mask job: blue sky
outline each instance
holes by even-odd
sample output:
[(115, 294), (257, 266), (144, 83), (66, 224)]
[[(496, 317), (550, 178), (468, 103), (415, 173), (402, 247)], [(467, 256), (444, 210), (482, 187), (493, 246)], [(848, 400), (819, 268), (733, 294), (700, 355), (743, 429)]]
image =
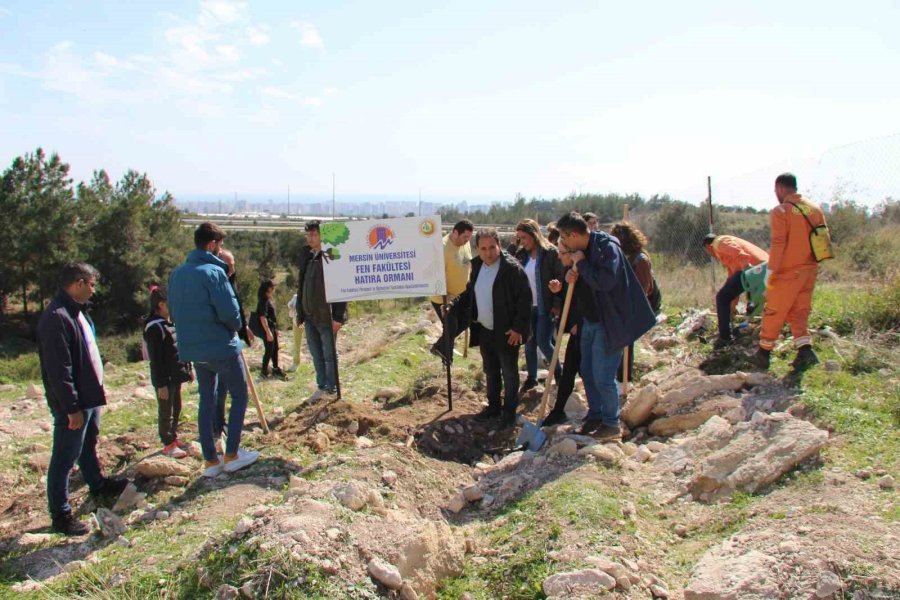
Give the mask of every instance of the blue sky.
[[(831, 148), (900, 132), (900, 4), (894, 1), (844, 2), (641, 2), (337, 2), (12, 2), (0, 0), (0, 162), (40, 146), (60, 153), (80, 180), (101, 166), (118, 178), (128, 167), (147, 172), (158, 186), (180, 196), (215, 193), (262, 194), (330, 194), (332, 172), (336, 173), (339, 194), (415, 194), (421, 188), (423, 198), (556, 197), (573, 192), (671, 193), (693, 200), (703, 196), (707, 174), (727, 192), (717, 195), (742, 204), (768, 205), (772, 200), (771, 179), (784, 167), (815, 178), (814, 159)], [(897, 164), (877, 150), (871, 161)], [(896, 169), (883, 169), (897, 187)]]

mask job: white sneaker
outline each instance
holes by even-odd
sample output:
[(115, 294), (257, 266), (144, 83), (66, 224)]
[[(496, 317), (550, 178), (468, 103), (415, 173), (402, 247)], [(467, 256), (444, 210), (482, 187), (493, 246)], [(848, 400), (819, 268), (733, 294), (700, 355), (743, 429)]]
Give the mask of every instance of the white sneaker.
[(295, 365), (291, 365), (288, 369), (287, 367), (286, 372), (291, 373), (296, 372), (298, 368), (298, 365), (294, 364)]
[(214, 478), (223, 472), (224, 466), (223, 462), (223, 458), (221, 455), (217, 455), (218, 463), (210, 466), (206, 466), (201, 475), (208, 478)]
[(229, 473), (232, 473), (256, 462), (259, 457), (259, 452), (250, 450), (238, 449), (237, 457), (224, 463), (224, 470)]

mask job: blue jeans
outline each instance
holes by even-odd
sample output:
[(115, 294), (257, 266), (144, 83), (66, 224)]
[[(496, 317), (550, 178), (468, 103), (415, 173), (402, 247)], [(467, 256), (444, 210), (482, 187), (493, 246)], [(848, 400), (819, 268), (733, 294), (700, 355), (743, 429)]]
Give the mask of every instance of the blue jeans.
[[(533, 381), (537, 379), (538, 360), (537, 349), (539, 348), (548, 361), (552, 360), (554, 345), (552, 338), (553, 322), (551, 315), (541, 311), (537, 308), (532, 308), (532, 334), (525, 343), (525, 352), (527, 375), (528, 379)], [(554, 379), (558, 381), (563, 371), (558, 361), (554, 374)]]
[(242, 356), (237, 354), (226, 359), (194, 363), (200, 398), (198, 412), (198, 432), (204, 460), (212, 461), (217, 459), (213, 435), (218, 403), (218, 390), (224, 388), (232, 396), (227, 429), (226, 454), (235, 454), (239, 446), (248, 399), (248, 390)]
[(316, 373), (316, 381), (318, 389), (330, 392), (336, 392), (336, 384), (334, 344), (335, 336), (333, 332), (331, 323), (323, 325), (316, 325), (309, 321), (305, 324), (307, 343)]
[(226, 385), (217, 378), (215, 387), (216, 401), (213, 424), (213, 435), (214, 439), (220, 437), (225, 431), (227, 424), (225, 417), (228, 390)]
[(617, 370), (622, 358), (622, 350), (618, 349), (612, 353), (607, 353), (605, 342), (606, 335), (602, 324), (584, 319), (580, 327), (581, 347), (581, 371), (589, 408), (587, 420), (601, 420), (604, 425), (615, 427), (619, 425), (619, 416), (620, 410), (617, 386), (615, 379)]
[(91, 490), (96, 489), (101, 485), (103, 478), (96, 452), (96, 446), (99, 433), (101, 408), (83, 409), (84, 423), (80, 429), (71, 431), (68, 427), (68, 417), (64, 414), (53, 413), (53, 446), (47, 474), (47, 488), (49, 511), (53, 517), (72, 512), (68, 499), (68, 491), (69, 473), (77, 461), (83, 478)]

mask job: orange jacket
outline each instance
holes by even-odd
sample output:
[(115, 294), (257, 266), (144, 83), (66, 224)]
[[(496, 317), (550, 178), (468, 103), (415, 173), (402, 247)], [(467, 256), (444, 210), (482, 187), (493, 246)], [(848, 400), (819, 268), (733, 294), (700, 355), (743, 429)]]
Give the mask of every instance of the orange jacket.
[[(810, 225), (800, 211), (804, 212), (811, 222), (816, 225), (825, 224), (825, 215), (817, 204), (799, 194), (795, 193), (785, 198), (783, 202), (771, 211), (771, 244), (768, 270), (771, 276), (798, 268), (815, 267), (817, 263), (812, 253), (809, 237), (811, 232)], [(796, 207), (788, 203), (796, 204)]]
[(769, 256), (764, 250), (745, 240), (731, 235), (718, 235), (711, 244), (716, 259), (726, 267), (729, 277), (747, 268), (769, 260)]

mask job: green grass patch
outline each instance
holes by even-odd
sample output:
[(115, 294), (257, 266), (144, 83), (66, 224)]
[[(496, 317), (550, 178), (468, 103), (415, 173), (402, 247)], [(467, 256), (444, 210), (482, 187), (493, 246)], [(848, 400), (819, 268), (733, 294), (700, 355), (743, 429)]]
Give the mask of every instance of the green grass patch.
[(900, 330), (900, 275), (880, 285), (861, 290), (857, 285), (850, 286), (824, 283), (816, 286), (813, 299), (813, 309), (810, 320), (812, 326), (819, 327), (827, 325), (840, 335), (852, 335), (867, 331), (883, 332)]

